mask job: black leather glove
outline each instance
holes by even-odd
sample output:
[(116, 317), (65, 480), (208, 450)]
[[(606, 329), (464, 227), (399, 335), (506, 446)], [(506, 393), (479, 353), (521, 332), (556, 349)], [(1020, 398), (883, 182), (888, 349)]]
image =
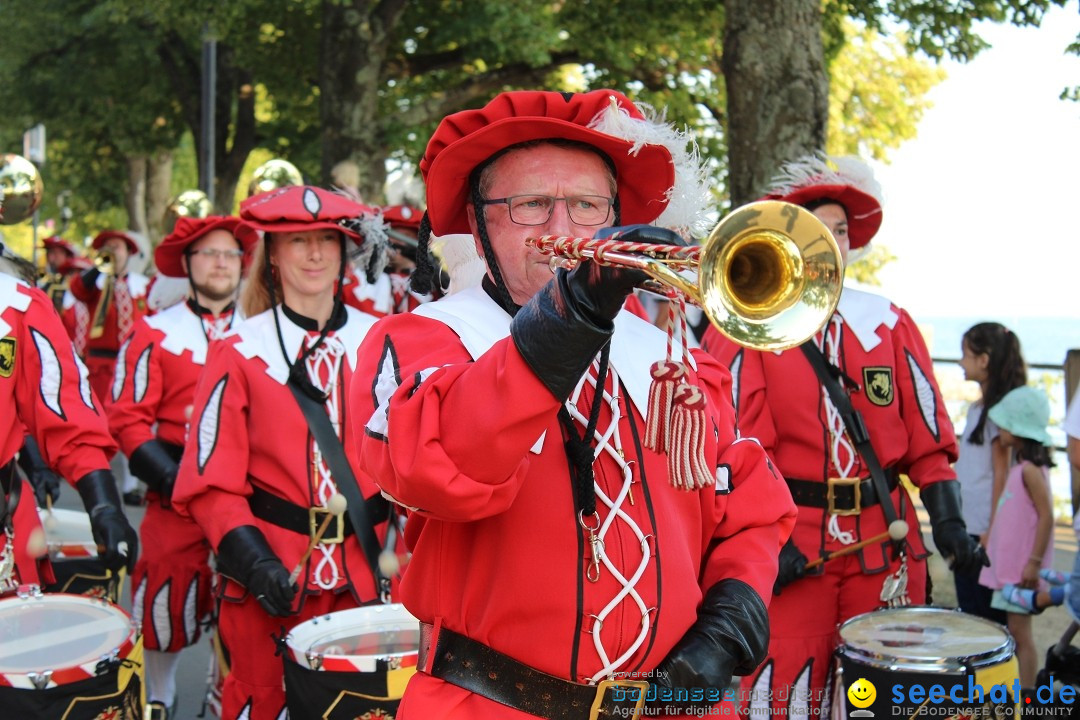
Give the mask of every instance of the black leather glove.
[(983, 548), (969, 534), (962, 516), (960, 483), (954, 480), (936, 482), (920, 489), (920, 498), (929, 513), (935, 545), (941, 554), (949, 563), (950, 570), (963, 573), (973, 573), (990, 563)]
[(53, 503), (58, 502), (60, 495), (60, 488), (64, 480), (48, 466), (35, 439), (28, 434), (20, 451), (18, 461), (33, 489), (38, 506), (43, 508), (47, 507), (47, 500), (50, 496)]
[(138, 536), (123, 512), (119, 494), (114, 477), (109, 470), (96, 470), (87, 474), (75, 484), (89, 517), (93, 536), (99, 547), (99, 553), (106, 568), (115, 573), (126, 566), (129, 573), (133, 570), (138, 553)]
[(778, 574), (773, 590), (775, 595), (780, 595), (783, 588), (804, 576), (808, 559), (797, 547), (790, 537), (779, 553), (778, 564)]
[(295, 614), (292, 605), (299, 588), (289, 580), (289, 572), (271, 548), (261, 530), (252, 525), (243, 525), (230, 530), (222, 539), (217, 549), (220, 572), (244, 585), (260, 604), (266, 612), (273, 616), (283, 617)]
[[(568, 397), (597, 353), (609, 339), (614, 329), (613, 321), (628, 296), (648, 276), (640, 270), (604, 266), (586, 260), (570, 271), (558, 270), (553, 281), (543, 287), (515, 316), (511, 324), (511, 335), (518, 350), (534, 372), (556, 398), (562, 401)], [(680, 236), (666, 229), (645, 225), (605, 228), (595, 236), (599, 239), (623, 231), (620, 241), (685, 245)]]
[(84, 287), (88, 290), (96, 288), (96, 283), (98, 278), (101, 273), (97, 267), (93, 267), (83, 270), (80, 274), (80, 279)]
[[(769, 619), (766, 607), (756, 592), (743, 581), (731, 578), (720, 581), (708, 590), (698, 611), (698, 619), (654, 671), (655, 699), (649, 703), (650, 709), (672, 711), (700, 710), (714, 706), (730, 683), (732, 675), (749, 675), (766, 658), (769, 639)], [(677, 701), (673, 699), (683, 691), (687, 691), (689, 699)], [(671, 688), (673, 692), (665, 692), (663, 688)]]
[(129, 457), (129, 467), (132, 473), (146, 484), (149, 489), (159, 494), (162, 507), (168, 508), (171, 504), (171, 496), (178, 471), (178, 463), (162, 443), (155, 439), (145, 442), (137, 447)]

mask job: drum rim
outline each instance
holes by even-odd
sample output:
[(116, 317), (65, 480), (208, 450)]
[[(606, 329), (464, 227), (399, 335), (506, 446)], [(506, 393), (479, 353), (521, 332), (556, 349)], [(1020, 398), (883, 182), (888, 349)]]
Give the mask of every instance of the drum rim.
[(129, 612), (122, 607), (105, 599), (72, 593), (46, 593), (42, 594), (20, 595), (0, 598), (0, 612), (3, 612), (5, 603), (14, 607), (16, 603), (35, 603), (39, 605), (56, 604), (61, 601), (86, 606), (94, 606), (120, 618), (126, 623), (127, 631), (119, 645), (112, 649), (110, 653), (77, 660), (72, 660), (52, 668), (25, 670), (3, 670), (2, 674), (7, 681), (14, 685), (12, 681), (25, 680), (29, 681), (33, 676), (39, 676), (48, 672), (54, 679), (49, 681), (48, 687), (69, 684), (69, 682), (56, 682), (55, 677), (79, 669), (85, 670), (91, 675), (99, 662), (110, 655), (118, 657), (127, 657), (138, 641), (141, 630)]
[[(403, 658), (417, 657), (419, 650), (419, 621), (400, 602), (387, 604), (361, 606), (315, 616), (297, 624), (285, 635), (285, 642), (293, 659), (304, 667), (310, 669), (323, 669), (328, 659), (334, 664), (340, 662), (375, 666), (381, 661), (397, 664)], [(369, 616), (369, 627), (371, 632), (387, 629), (410, 630), (415, 626), (417, 633), (417, 648), (401, 652), (386, 652), (374, 654), (329, 654), (310, 651), (315, 642), (326, 642), (327, 633), (320, 634), (315, 629), (320, 623), (335, 622), (328, 630), (338, 629), (353, 630), (358, 624), (340, 625), (344, 621)]]
[[(846, 657), (874, 668), (890, 671), (910, 671), (932, 673), (945, 673), (964, 672), (969, 668), (976, 669), (993, 666), (1008, 660), (1015, 655), (1015, 641), (1004, 627), (990, 620), (954, 609), (921, 605), (898, 608), (881, 608), (849, 618), (838, 627), (839, 645), (836, 652), (839, 657)], [(943, 657), (935, 660), (920, 660), (908, 659), (846, 645), (842, 634), (845, 627), (870, 616), (881, 615), (898, 615), (903, 613), (930, 614), (938, 615), (952, 613), (974, 620), (1002, 634), (1003, 643), (998, 647), (972, 655)]]

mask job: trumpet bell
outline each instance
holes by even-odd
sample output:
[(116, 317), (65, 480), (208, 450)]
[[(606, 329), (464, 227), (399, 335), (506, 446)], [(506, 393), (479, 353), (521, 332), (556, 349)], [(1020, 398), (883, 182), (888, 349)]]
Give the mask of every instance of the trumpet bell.
[(20, 155), (8, 153), (0, 155), (0, 225), (14, 225), (32, 216), (40, 205), (43, 195), (43, 182), (35, 165)]
[(761, 201), (742, 206), (723, 219), (703, 243), (699, 264), (700, 304), (713, 325), (735, 343), (760, 350), (784, 350), (800, 345), (819, 331), (831, 317), (839, 300), (843, 276), (843, 261), (838, 247), (828, 228), (811, 212), (797, 205), (780, 201)]
[(94, 266), (103, 274), (107, 275), (111, 275), (115, 274), (115, 258), (110, 251), (102, 249), (96, 254), (93, 259)]

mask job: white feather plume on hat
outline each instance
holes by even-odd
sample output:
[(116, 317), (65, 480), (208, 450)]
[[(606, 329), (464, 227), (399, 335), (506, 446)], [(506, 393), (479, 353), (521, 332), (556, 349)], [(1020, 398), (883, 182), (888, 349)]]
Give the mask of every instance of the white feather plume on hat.
[(668, 205), (653, 224), (671, 229), (688, 237), (702, 235), (708, 228), (707, 210), (711, 200), (709, 183), (695, 141), (689, 133), (680, 131), (666, 121), (664, 113), (656, 111), (652, 106), (642, 103), (634, 103), (644, 116), (644, 120), (631, 117), (613, 98), (611, 103), (590, 122), (589, 129), (625, 140), (634, 144), (628, 154), (635, 155), (644, 144), (664, 146), (671, 155), (675, 176), (674, 185), (667, 191)]
[[(863, 203), (866, 214), (860, 214), (855, 207), (846, 207), (849, 214), (849, 228), (852, 234), (853, 246), (847, 254), (847, 264), (853, 263), (866, 255), (870, 250), (872, 244), (869, 240), (860, 246), (854, 247), (859, 224), (872, 223), (871, 240), (881, 222), (881, 209), (884, 203), (882, 188), (875, 178), (872, 168), (860, 158), (853, 156), (831, 156), (817, 152), (784, 164), (774, 177), (765, 197), (786, 199), (792, 195), (805, 197), (813, 194), (813, 187), (845, 187), (865, 196)], [(853, 200), (852, 193), (848, 189), (846, 200)], [(867, 204), (876, 206), (865, 210)]]
[(803, 188), (816, 185), (849, 185), (875, 198), (879, 204), (883, 204), (883, 193), (880, 185), (875, 179), (872, 168), (858, 157), (852, 156), (840, 156), (832, 157), (822, 153), (814, 153), (785, 164), (773, 178), (771, 186), (767, 194), (782, 196)]
[(451, 295), (468, 288), (479, 286), (487, 270), (485, 262), (476, 252), (474, 236), (465, 234), (450, 234), (443, 236), (431, 236), (431, 251), (439, 257), (450, 278), (447, 294)]

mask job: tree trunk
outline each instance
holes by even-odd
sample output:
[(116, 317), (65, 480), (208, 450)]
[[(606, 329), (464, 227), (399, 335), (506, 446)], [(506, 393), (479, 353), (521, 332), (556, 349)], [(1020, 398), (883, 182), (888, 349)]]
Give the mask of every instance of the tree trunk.
[(127, 157), (128, 181), (125, 197), (125, 203), (128, 215), (128, 229), (147, 236), (146, 192), (147, 174), (147, 155), (132, 155)]
[(828, 116), (828, 73), (824, 61), (820, 0), (725, 0), (726, 23), (723, 44), (722, 66), (726, 84), (728, 108), (729, 182), (732, 206), (736, 207), (760, 198), (773, 175), (784, 162), (824, 148)]
[(173, 155), (171, 151), (160, 151), (151, 155), (148, 162), (145, 205), (146, 209), (149, 239), (153, 247), (157, 246), (164, 237), (164, 215), (170, 199), (173, 163)]
[(246, 160), (256, 144), (255, 95), (253, 73), (245, 68), (236, 67), (234, 63), (235, 53), (231, 47), (218, 44), (218, 81), (216, 107), (215, 190), (214, 208), (216, 213), (228, 215), (233, 212), (237, 185)]
[(358, 191), (368, 203), (382, 203), (387, 152), (380, 128), (379, 97), (390, 32), (400, 17), (404, 4), (404, 0), (384, 0), (380, 2), (365, 0), (324, 0), (319, 75), (322, 136), (321, 177), (327, 185), (334, 180), (334, 168), (344, 161), (353, 162)]

